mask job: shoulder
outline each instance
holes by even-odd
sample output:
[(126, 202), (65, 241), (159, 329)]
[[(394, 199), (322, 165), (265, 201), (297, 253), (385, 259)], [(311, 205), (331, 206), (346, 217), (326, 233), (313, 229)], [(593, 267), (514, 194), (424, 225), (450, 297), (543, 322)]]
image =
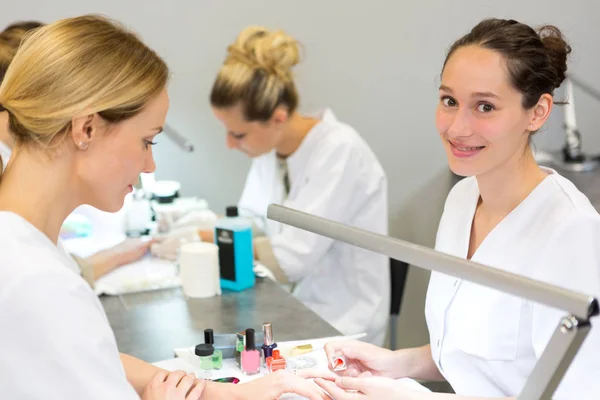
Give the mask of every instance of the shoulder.
[(346, 167), (354, 168), (351, 172), (363, 175), (376, 176), (385, 178), (386, 175), (377, 157), (365, 139), (350, 125), (335, 119), (327, 119), (322, 122), (315, 138), (314, 150), (312, 153), (313, 165), (320, 168), (322, 166), (337, 166), (337, 168)]
[(445, 205), (445, 209), (451, 207), (455, 205), (464, 206), (463, 202), (467, 199), (470, 199), (479, 192), (477, 181), (475, 177), (471, 176), (462, 179), (453, 186), (448, 195), (446, 199)]

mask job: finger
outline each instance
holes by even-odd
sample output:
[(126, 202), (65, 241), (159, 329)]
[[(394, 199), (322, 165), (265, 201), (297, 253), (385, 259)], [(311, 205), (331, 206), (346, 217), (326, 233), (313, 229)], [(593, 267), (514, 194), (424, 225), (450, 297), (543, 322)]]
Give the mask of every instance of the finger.
[(324, 349), (328, 360), (331, 360), (336, 354), (336, 353), (338, 350), (335, 342), (331, 342), (333, 343), (329, 343), (325, 344)]
[(336, 385), (345, 390), (356, 390), (364, 392), (365, 382), (365, 378), (342, 377), (335, 381)]
[(187, 374), (183, 371), (179, 370), (169, 373), (169, 374), (166, 381), (167, 384), (173, 387), (177, 387), (180, 381)]
[(315, 379), (315, 383), (328, 393), (331, 399), (336, 400), (365, 400), (368, 398), (360, 393), (349, 393), (342, 389), (332, 382), (320, 379)]
[(192, 388), (185, 398), (187, 400), (198, 400), (201, 398), (206, 382), (206, 381), (200, 379), (196, 379)]
[(195, 381), (195, 376), (189, 375), (185, 375), (179, 382), (177, 386), (177, 393), (182, 396), (184, 396), (189, 392)]
[(154, 244), (159, 242), (159, 239), (157, 238), (152, 238), (145, 241), (143, 242), (143, 246), (146, 250), (148, 249)]
[(308, 369), (304, 369), (296, 371), (296, 375), (302, 378), (308, 379), (313, 378), (320, 378), (335, 381), (340, 376), (335, 373), (329, 370), (318, 369), (314, 368), (310, 368)]
[(151, 381), (150, 385), (155, 388), (157, 387), (164, 382), (167, 377), (168, 373), (167, 371), (158, 371), (153, 377)]
[(288, 373), (283, 373), (277, 377), (284, 385), (275, 385), (281, 388), (276, 395), (280, 396), (286, 393), (294, 393), (312, 400), (328, 400), (328, 396), (323, 392), (321, 388), (312, 381), (304, 379), (295, 375)]
[(362, 378), (374, 377), (373, 376), (373, 375), (370, 371), (366, 371), (364, 372), (357, 376), (357, 377)]

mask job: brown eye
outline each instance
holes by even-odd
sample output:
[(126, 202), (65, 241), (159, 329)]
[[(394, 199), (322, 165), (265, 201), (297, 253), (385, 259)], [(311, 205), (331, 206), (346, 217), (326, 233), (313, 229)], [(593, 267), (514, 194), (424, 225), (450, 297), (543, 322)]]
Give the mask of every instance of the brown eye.
[(453, 98), (447, 96), (442, 98), (442, 103), (447, 107), (456, 107), (457, 103)]
[(479, 105), (478, 104), (477, 110), (480, 112), (484, 113), (488, 113), (494, 110), (494, 106), (488, 103), (483, 103)]

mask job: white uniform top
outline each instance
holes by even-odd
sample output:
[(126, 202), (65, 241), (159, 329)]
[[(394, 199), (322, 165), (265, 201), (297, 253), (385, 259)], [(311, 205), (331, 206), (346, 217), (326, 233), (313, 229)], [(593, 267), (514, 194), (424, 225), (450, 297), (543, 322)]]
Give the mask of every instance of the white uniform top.
[(11, 155), (11, 149), (7, 144), (0, 140), (0, 157), (2, 160), (2, 169), (6, 169), (7, 164), (9, 159)]
[(367, 144), (352, 127), (338, 121), (330, 110), (326, 110), (319, 116), (320, 120), (306, 136), (297, 150), (286, 159), (291, 187), (288, 197), (284, 201), (284, 185), (278, 170), (278, 163), (275, 151), (253, 160), (239, 204), (240, 213), (250, 213), (262, 217), (257, 222), (269, 236), (275, 257), (290, 281), (297, 283), (293, 294), (307, 306), (345, 335), (367, 332), (366, 341), (381, 345), (384, 339), (390, 304), (390, 278), (389, 259), (384, 256), (269, 220), (265, 220), (268, 205), (275, 203), (387, 235), (387, 178), (378, 160)]
[[(557, 326), (566, 312), (550, 308), (485, 287), (438, 273), (432, 273), (425, 307), (433, 359), (441, 372), (453, 387), (457, 394), (471, 396), (500, 397), (518, 395)], [(587, 198), (569, 181), (549, 169), (549, 174), (530, 195), (489, 233), (472, 257), (473, 261), (600, 298), (600, 217)], [(448, 196), (437, 235), (436, 250), (463, 258), (467, 257), (472, 222), (479, 197), (479, 191), (476, 179), (472, 177), (459, 182)], [(599, 322), (596, 318), (591, 321), (593, 327), (553, 398), (557, 400), (568, 399), (600, 399), (600, 326), (594, 326)]]
[(89, 286), (78, 273), (77, 265), (65, 252), (58, 248), (42, 233), (18, 215), (8, 212), (0, 212), (0, 308), (0, 382), (1, 397), (8, 399), (99, 399), (140, 399), (127, 380), (120, 360), (115, 338), (99, 300)]

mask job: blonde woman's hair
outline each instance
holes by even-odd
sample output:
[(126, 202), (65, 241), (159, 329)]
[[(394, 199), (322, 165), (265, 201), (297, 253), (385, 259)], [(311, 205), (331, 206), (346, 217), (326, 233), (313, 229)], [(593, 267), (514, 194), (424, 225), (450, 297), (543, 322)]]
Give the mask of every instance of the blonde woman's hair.
[(210, 97), (211, 105), (217, 108), (226, 108), (241, 104), (245, 118), (249, 121), (266, 121), (270, 119), (275, 109), (279, 106), (285, 106), (291, 114), (298, 106), (298, 96), (291, 69), (300, 61), (300, 54), (298, 42), (281, 30), (271, 31), (263, 27), (253, 26), (245, 29), (241, 32), (233, 44), (229, 46), (227, 56), (214, 83)]
[(24, 41), (10, 64), (0, 88), (0, 103), (8, 111), (10, 129), (17, 145), (35, 144), (47, 148), (70, 131), (72, 118), (79, 115), (97, 113), (109, 123), (117, 123), (132, 117), (142, 110), (146, 104), (164, 89), (169, 77), (169, 71), (165, 62), (135, 35), (117, 23), (101, 16), (90, 15), (66, 19), (36, 29)]
[(23, 21), (21, 22), (13, 23), (5, 28), (0, 34), (0, 83), (1, 83), (8, 67), (15, 55), (22, 41), (28, 33), (29, 33), (34, 29), (43, 26), (42, 22), (32, 21)]

